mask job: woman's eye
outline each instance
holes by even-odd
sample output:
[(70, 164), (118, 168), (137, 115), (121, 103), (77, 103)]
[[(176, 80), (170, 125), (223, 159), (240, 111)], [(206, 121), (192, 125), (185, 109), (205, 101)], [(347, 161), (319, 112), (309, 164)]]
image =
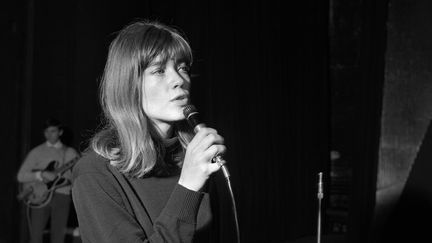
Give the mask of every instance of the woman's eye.
[(178, 68), (179, 71), (187, 74), (189, 73), (190, 69), (187, 65), (180, 65)]
[(154, 72), (151, 73), (155, 74), (159, 74), (158, 75), (166, 73), (164, 72), (166, 71), (162, 68), (158, 68), (152, 71)]

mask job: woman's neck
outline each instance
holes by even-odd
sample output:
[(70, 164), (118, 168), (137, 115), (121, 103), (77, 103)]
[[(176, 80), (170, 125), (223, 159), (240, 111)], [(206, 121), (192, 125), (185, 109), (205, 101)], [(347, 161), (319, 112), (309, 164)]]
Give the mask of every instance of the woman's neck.
[(160, 122), (156, 122), (154, 123), (157, 131), (158, 132), (162, 139), (168, 139), (172, 137), (173, 133), (173, 125), (168, 123)]

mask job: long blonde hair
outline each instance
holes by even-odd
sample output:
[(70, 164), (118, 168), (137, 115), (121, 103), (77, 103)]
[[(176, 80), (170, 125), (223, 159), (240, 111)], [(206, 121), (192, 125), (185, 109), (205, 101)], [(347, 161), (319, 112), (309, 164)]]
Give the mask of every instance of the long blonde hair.
[[(157, 163), (162, 163), (164, 153), (162, 140), (156, 131), (155, 127), (147, 117), (142, 107), (142, 76), (145, 69), (156, 57), (161, 57), (162, 62), (166, 62), (171, 58), (182, 61), (190, 65), (192, 64), (192, 51), (186, 39), (175, 29), (157, 22), (140, 21), (131, 24), (122, 29), (110, 45), (108, 56), (100, 88), (100, 98), (106, 120), (104, 129), (94, 136), (91, 143), (92, 148), (100, 155), (110, 160), (112, 165), (116, 167), (123, 173), (138, 177), (146, 175), (154, 168)], [(175, 124), (174, 128), (184, 149), (193, 136), (191, 130), (183, 120)]]

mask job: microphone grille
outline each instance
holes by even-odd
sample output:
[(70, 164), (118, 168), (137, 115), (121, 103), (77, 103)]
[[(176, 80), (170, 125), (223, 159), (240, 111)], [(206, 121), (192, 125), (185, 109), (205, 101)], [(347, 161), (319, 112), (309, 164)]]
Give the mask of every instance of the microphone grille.
[(188, 106), (187, 104), (183, 110), (183, 113), (186, 118), (188, 118), (190, 114), (194, 113), (192, 112), (197, 112), (196, 107), (193, 105), (189, 104)]

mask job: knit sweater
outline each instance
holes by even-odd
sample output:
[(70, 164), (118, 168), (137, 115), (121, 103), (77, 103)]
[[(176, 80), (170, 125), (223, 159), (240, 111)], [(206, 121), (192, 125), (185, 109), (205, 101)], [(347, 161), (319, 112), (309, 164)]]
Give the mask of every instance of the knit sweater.
[(211, 208), (210, 200), (211, 192), (198, 192), (192, 191), (178, 184), (179, 175), (164, 177), (132, 178), (124, 175), (111, 165), (108, 160), (91, 151), (81, 158), (73, 169), (73, 179), (72, 196), (77, 214), (80, 231), (83, 242), (103, 243), (110, 242), (216, 242), (218, 234)]

